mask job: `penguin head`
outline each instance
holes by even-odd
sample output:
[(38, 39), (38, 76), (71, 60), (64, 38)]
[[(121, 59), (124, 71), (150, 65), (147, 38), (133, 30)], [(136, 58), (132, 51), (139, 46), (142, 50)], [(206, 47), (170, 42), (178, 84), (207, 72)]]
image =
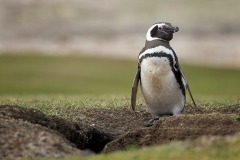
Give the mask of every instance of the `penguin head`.
[(179, 32), (179, 28), (176, 26), (172, 26), (171, 23), (163, 22), (159, 22), (161, 23), (156, 23), (151, 26), (148, 30), (146, 35), (146, 39), (147, 41), (158, 40), (158, 39), (161, 40), (169, 42), (173, 37), (173, 33), (177, 32), (178, 30)]

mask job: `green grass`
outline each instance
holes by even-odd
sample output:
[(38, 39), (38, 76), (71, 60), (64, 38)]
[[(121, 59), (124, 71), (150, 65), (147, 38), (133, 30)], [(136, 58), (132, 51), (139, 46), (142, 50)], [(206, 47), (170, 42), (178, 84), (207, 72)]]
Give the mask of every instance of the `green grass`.
[[(157, 160), (161, 159), (182, 160), (194, 159), (195, 160), (224, 160), (229, 159), (234, 160), (238, 160), (240, 156), (240, 135), (235, 136), (222, 139), (213, 140), (205, 137), (200, 138), (194, 141), (172, 142), (168, 144), (163, 144), (163, 145), (145, 148), (132, 150), (128, 151), (121, 151), (108, 154), (104, 154), (96, 155), (85, 157), (81, 157), (81, 159), (86, 160), (123, 160), (121, 159), (128, 160)], [(79, 159), (78, 155), (70, 157), (61, 158), (58, 160), (66, 160), (68, 159), (75, 160)], [(51, 160), (55, 158), (49, 158), (46, 160)]]
[(1, 77), (0, 82), (0, 95), (7, 94), (81, 94), (95, 94), (126, 93), (127, 88), (130, 90), (131, 83), (134, 72), (134, 63), (127, 61), (119, 61), (108, 59), (95, 59), (79, 57), (65, 57), (43, 56), (10, 56), (6, 55), (4, 56), (0, 56), (0, 73)]
[[(41, 94), (48, 95), (57, 95), (55, 94), (71, 95), (75, 94), (96, 95), (112, 94), (117, 95), (130, 95), (131, 87), (136, 68), (137, 62), (135, 61), (131, 61), (112, 59), (91, 58), (74, 56), (64, 56), (60, 57), (54, 56), (26, 55), (21, 56), (13, 55), (0, 55), (0, 95), (37, 95)], [(240, 82), (240, 70), (234, 69), (221, 69), (192, 66), (182, 65), (194, 95), (199, 96), (205, 96), (233, 98), (239, 97), (240, 93), (239, 80)]]
[[(48, 108), (56, 106), (92, 106), (96, 107), (117, 106), (126, 106), (130, 105), (130, 95), (133, 78), (136, 70), (136, 61), (132, 61), (112, 59), (94, 58), (74, 56), (59, 56), (25, 55), (20, 56), (14, 55), (0, 55), (0, 104), (9, 104), (26, 106), (38, 108), (42, 110), (48, 110)], [(221, 69), (192, 66), (182, 65), (187, 77), (194, 96), (198, 103), (207, 105), (240, 103), (240, 89), (239, 85), (240, 77), (240, 70), (232, 69)], [(138, 104), (143, 103), (140, 92), (139, 97)], [(187, 102), (190, 102), (189, 97)]]
[[(109, 107), (130, 106), (130, 94), (132, 81), (136, 70), (136, 61), (131, 61), (112, 59), (91, 58), (74, 56), (64, 56), (60, 57), (54, 56), (26, 55), (19, 56), (15, 55), (0, 55), (0, 104), (15, 105), (37, 108), (47, 114), (63, 116), (68, 107)], [(209, 106), (216, 105), (228, 105), (236, 103), (240, 104), (240, 89), (239, 85), (240, 79), (240, 71), (235, 69), (221, 69), (182, 65), (198, 104)], [(239, 137), (226, 141), (220, 141), (210, 146), (204, 147), (195, 146), (188, 148), (184, 148), (189, 142), (173, 142), (169, 144), (140, 149), (133, 149), (123, 152), (117, 152), (110, 154), (102, 154), (82, 158), (87, 160), (96, 159), (124, 159), (183, 159), (237, 159), (240, 155), (239, 148), (240, 138)], [(139, 95), (138, 105), (144, 103)], [(64, 159), (79, 159), (79, 157), (73, 156)]]
[(183, 68), (186, 73), (186, 75), (194, 92), (198, 94), (205, 95), (210, 95), (231, 96), (239, 96), (240, 94), (240, 88), (239, 84), (240, 80), (240, 70), (234, 69), (226, 69), (208, 68), (204, 67), (188, 66), (184, 66)]
[[(10, 95), (12, 96), (1, 96), (0, 99), (0, 105), (16, 105), (21, 106), (38, 109), (46, 114), (50, 115), (54, 115), (63, 117), (68, 118), (66, 114), (65, 114), (68, 110), (71, 107), (80, 109), (83, 107), (95, 107), (100, 108), (113, 107), (130, 106), (130, 97), (118, 96), (104, 95), (100, 96), (82, 95), (69, 95), (71, 96), (57, 95), (52, 96), (46, 95), (38, 95), (28, 96), (30, 95), (24, 96), (14, 96)], [(137, 104), (139, 104), (143, 103), (143, 99), (139, 99)]]

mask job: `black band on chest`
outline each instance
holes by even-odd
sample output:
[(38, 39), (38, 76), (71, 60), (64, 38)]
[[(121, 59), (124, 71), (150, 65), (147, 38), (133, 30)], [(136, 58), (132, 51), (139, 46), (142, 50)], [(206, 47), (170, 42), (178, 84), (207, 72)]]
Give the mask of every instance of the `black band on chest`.
[(165, 52), (155, 52), (153, 53), (149, 53), (145, 54), (142, 56), (141, 57), (139, 60), (139, 66), (141, 66), (142, 61), (145, 59), (153, 57), (165, 57), (169, 59), (167, 60), (169, 60), (172, 71), (173, 72), (176, 79), (179, 85), (180, 89), (181, 89), (184, 96), (185, 96), (186, 92), (185, 93), (185, 88), (183, 84), (181, 73), (180, 72), (178, 67), (176, 71), (174, 68), (173, 58), (172, 55), (164, 53)]
[(148, 53), (142, 56), (141, 57), (139, 60), (139, 64), (141, 64), (143, 60), (151, 57), (165, 57), (169, 59), (171, 67), (172, 65), (173, 67), (173, 59), (172, 55), (164, 53), (165, 52), (156, 52), (152, 53)]

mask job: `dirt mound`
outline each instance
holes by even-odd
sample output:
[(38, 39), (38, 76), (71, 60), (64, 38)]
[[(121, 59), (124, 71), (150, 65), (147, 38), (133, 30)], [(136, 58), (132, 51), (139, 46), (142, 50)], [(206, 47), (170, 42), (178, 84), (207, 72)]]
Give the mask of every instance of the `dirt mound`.
[(82, 112), (83, 113), (80, 113), (85, 115), (84, 119), (80, 120), (83, 121), (87, 124), (94, 126), (100, 130), (103, 130), (116, 136), (118, 136), (136, 128), (143, 127), (143, 123), (149, 118), (150, 118), (150, 114), (146, 112), (146, 110), (142, 107), (141, 106), (136, 114), (127, 106), (124, 107), (114, 108), (115, 107), (103, 108), (82, 108), (81, 111), (76, 111), (75, 109), (75, 114), (81, 114), (77, 112)]
[(0, 122), (1, 120), (0, 129), (0, 159), (5, 158), (14, 159), (14, 157), (40, 157), (51, 156), (58, 157), (71, 154), (81, 154), (81, 151), (75, 148), (75, 146), (71, 143), (64, 137), (62, 135), (55, 131), (39, 125), (33, 124), (19, 120), (0, 115)]
[[(13, 132), (17, 127), (17, 130), (21, 131), (21, 128), (27, 128), (26, 132), (32, 133), (32, 126), (38, 125), (38, 127), (35, 127), (33, 133), (37, 132), (41, 133), (43, 129), (51, 134), (53, 130), (64, 138), (68, 140), (73, 144), (75, 144), (71, 146), (76, 146), (76, 148), (83, 150), (87, 149), (91, 150), (95, 152), (99, 152), (104, 148), (105, 144), (114, 139), (112, 135), (105, 133), (87, 125), (81, 122), (72, 122), (62, 118), (54, 116), (47, 116), (41, 112), (35, 109), (30, 109), (22, 107), (16, 106), (0, 106), (1, 121), (6, 121), (10, 119), (19, 123), (11, 123), (12, 127), (8, 129)], [(34, 134), (23, 134), (27, 137), (30, 136), (29, 141), (38, 141), (38, 136)], [(3, 139), (5, 134), (1, 135), (1, 139)], [(21, 123), (24, 121), (29, 123)], [(4, 129), (7, 125), (3, 126)], [(54, 135), (48, 136), (53, 137)], [(20, 138), (19, 136), (15, 138)], [(61, 152), (61, 149), (58, 150)], [(5, 148), (1, 148), (1, 150), (3, 149)], [(7, 142), (8, 140), (4, 141)], [(30, 143), (32, 142), (25, 142)], [(4, 137), (7, 138), (9, 137)]]
[[(139, 105), (141, 106), (137, 106), (137, 112), (135, 113), (131, 110), (129, 106), (115, 107), (98, 108), (94, 107), (81, 107), (81, 109), (78, 107), (70, 107), (63, 111), (65, 116), (70, 119), (75, 120), (76, 118), (90, 126), (93, 126), (100, 130), (110, 133), (116, 136), (118, 136), (137, 128), (143, 128), (144, 123), (152, 117), (146, 110), (144, 105)], [(183, 115), (209, 114), (213, 113), (226, 114), (240, 114), (240, 105), (219, 106), (213, 107), (208, 107), (200, 106), (196, 107), (191, 105), (187, 105), (184, 110)], [(55, 109), (59, 112), (63, 110), (63, 106)]]
[[(37, 151), (41, 150), (43, 152), (36, 152), (30, 149), (29, 156), (56, 156), (60, 156), (68, 154), (79, 154), (81, 150), (89, 149), (97, 153), (102, 151), (105, 146), (104, 152), (109, 152), (117, 150), (124, 150), (130, 147), (137, 147), (155, 145), (169, 142), (173, 140), (178, 140), (193, 139), (203, 135), (231, 135), (240, 132), (240, 105), (221, 106), (211, 107), (195, 107), (187, 104), (183, 114), (177, 116), (163, 117), (153, 126), (148, 128), (143, 127), (143, 123), (151, 118), (150, 114), (145, 111), (145, 106), (137, 106), (137, 113), (133, 113), (128, 106), (118, 107), (108, 107), (104, 108), (84, 107), (59, 107), (54, 108), (61, 117), (52, 116), (48, 116), (35, 109), (27, 108), (16, 106), (0, 106), (0, 121), (4, 123), (0, 123), (0, 150), (2, 155), (11, 155), (22, 156), (21, 152), (25, 154), (28, 146), (37, 146)], [(47, 150), (41, 149), (43, 145)], [(5, 133), (12, 133), (8, 135)]]
[[(175, 140), (179, 140), (192, 139), (205, 135), (229, 135), (240, 132), (240, 121), (239, 117), (240, 113), (239, 105), (231, 105), (233, 106), (206, 108), (202, 107), (198, 108), (194, 108), (191, 106), (187, 107), (184, 114), (178, 116), (162, 117), (154, 126), (147, 128), (142, 128), (133, 130), (123, 135), (111, 142), (106, 145), (104, 152), (109, 152), (121, 149), (124, 150), (130, 147), (136, 147), (153, 145), (160, 144), (168, 142)], [(191, 113), (196, 109), (196, 114)]]

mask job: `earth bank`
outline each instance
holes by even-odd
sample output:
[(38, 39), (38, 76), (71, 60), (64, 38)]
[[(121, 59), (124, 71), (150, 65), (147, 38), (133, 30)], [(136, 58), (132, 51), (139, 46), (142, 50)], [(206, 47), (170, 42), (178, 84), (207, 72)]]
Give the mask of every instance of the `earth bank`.
[(0, 118), (1, 122), (0, 129), (0, 157), (56, 157), (68, 155), (81, 155), (93, 152), (97, 153), (102, 152), (110, 152), (118, 150), (126, 150), (130, 147), (139, 147), (155, 145), (166, 143), (176, 140), (195, 139), (198, 137), (207, 135), (214, 136), (221, 136), (232, 135), (240, 132), (240, 105), (219, 106), (208, 108), (203, 106), (196, 108), (188, 104), (183, 114), (178, 116), (162, 117), (153, 127), (146, 128), (141, 125), (151, 117), (145, 110), (143, 106), (138, 106), (138, 110), (135, 114), (130, 110), (128, 106), (116, 108), (112, 107), (102, 108), (94, 108), (84, 107), (80, 109), (77, 107), (71, 107), (66, 109), (65, 118), (61, 117), (45, 115), (39, 110), (17, 106), (0, 106)]

